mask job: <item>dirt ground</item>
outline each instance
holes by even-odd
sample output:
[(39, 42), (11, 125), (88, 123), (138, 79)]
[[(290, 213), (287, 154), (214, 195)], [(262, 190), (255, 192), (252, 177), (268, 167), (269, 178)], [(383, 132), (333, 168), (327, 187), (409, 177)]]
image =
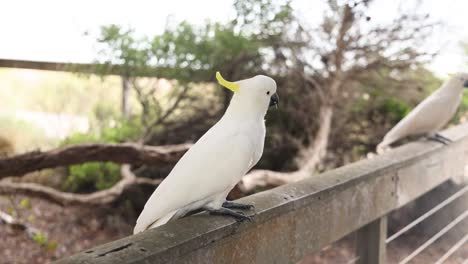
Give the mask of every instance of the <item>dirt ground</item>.
[(14, 207), (10, 199), (4, 196), (0, 196), (0, 209), (10, 214), (15, 215), (32, 227), (37, 229), (47, 236), (47, 245), (40, 245), (40, 243), (30, 238), (24, 231), (11, 229), (11, 227), (0, 224), (0, 264), (9, 263), (47, 263), (97, 245), (126, 236), (131, 233), (132, 227), (132, 223), (126, 221), (124, 217), (110, 209), (78, 207), (62, 207), (37, 198), (27, 198), (20, 196), (14, 198)]
[[(122, 209), (105, 209), (99, 208), (69, 207), (65, 208), (38, 198), (27, 198), (18, 196), (11, 199), (0, 195), (0, 209), (14, 215), (31, 226), (39, 230), (47, 236), (47, 245), (41, 245), (27, 236), (24, 231), (14, 230), (8, 226), (0, 223), (0, 263), (48, 263), (52, 261), (109, 241), (129, 235), (131, 232), (135, 216), (122, 214)], [(305, 257), (301, 264), (322, 263), (353, 263), (354, 255), (355, 236), (352, 234), (330, 246), (324, 248), (321, 252)], [(389, 244), (388, 251), (388, 263), (397, 263), (419, 246), (430, 236), (420, 234), (416, 231), (400, 238)], [(468, 231), (458, 229), (443, 238), (426, 250), (411, 263), (433, 263)], [(456, 252), (446, 263), (450, 264), (461, 263), (468, 258), (468, 242)]]

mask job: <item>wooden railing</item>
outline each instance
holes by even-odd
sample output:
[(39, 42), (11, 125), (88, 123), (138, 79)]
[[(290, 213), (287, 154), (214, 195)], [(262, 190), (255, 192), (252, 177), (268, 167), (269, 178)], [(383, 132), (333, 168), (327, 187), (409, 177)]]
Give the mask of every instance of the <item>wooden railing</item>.
[[(83, 73), (107, 75), (118, 75), (124, 77), (128, 76), (149, 77), (153, 77), (171, 79), (177, 78), (192, 82), (210, 82), (214, 81), (214, 76), (211, 70), (195, 69), (185, 68), (182, 70), (172, 67), (149, 67), (139, 68), (131, 66), (125, 67), (124, 65), (91, 63), (66, 63), (58, 62), (36, 61), (24, 60), (0, 59), (0, 68), (9, 68), (28, 69), (52, 71), (57, 71)], [(132, 73), (128, 73), (128, 71), (132, 71)], [(183, 77), (180, 73), (183, 72)]]
[(387, 228), (387, 214), (413, 200), (451, 178), (463, 174), (468, 156), (468, 125), (459, 125), (443, 132), (444, 135), (452, 139), (453, 143), (446, 146), (428, 141), (419, 141), (405, 145), (371, 159), (361, 161), (311, 177), (305, 180), (245, 197), (240, 201), (256, 205), (253, 221), (238, 223), (229, 218), (208, 215), (203, 213), (180, 219), (160, 227), (99, 246), (58, 261), (58, 263), (202, 263), (295, 263), (302, 259), (304, 255), (315, 252), (352, 232), (357, 232), (357, 263), (385, 263)]
[[(52, 71), (78, 72), (85, 73), (95, 73), (99, 65), (95, 64), (73, 63), (48, 62), (44, 61), (15, 60), (12, 59), (0, 59), (0, 68), (8, 68), (31, 69)], [(110, 72), (113, 74), (120, 75), (120, 72)]]

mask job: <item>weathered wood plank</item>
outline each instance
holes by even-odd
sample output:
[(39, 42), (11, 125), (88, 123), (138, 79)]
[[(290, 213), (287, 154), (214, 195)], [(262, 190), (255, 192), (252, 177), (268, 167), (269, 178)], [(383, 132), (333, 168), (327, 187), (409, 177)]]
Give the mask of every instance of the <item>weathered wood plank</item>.
[[(56, 62), (36, 61), (22, 60), (4, 59), (0, 59), (0, 67), (5, 68), (10, 68), (31, 69), (53, 71), (61, 71), (68, 72), (72, 71), (74, 72), (91, 73), (95, 73), (98, 67), (103, 65), (96, 64), (76, 63), (64, 63)], [(116, 71), (110, 70), (110, 74), (120, 75), (120, 71)]]
[(177, 79), (182, 81), (197, 82), (214, 82), (214, 72), (209, 70), (194, 69), (184, 68), (183, 70), (172, 67), (148, 67), (142, 68), (130, 67), (126, 67), (123, 65), (116, 65), (93, 63), (67, 63), (57, 62), (35, 61), (24, 60), (0, 59), (0, 68), (9, 68), (30, 69), (52, 71), (74, 72), (81, 73), (124, 76), (130, 74), (127, 72), (132, 72), (132, 76), (147, 77), (153, 77), (171, 79)]
[(361, 264), (386, 264), (386, 248), (387, 226), (387, 217), (383, 216), (375, 220), (361, 228), (357, 232), (356, 250), (356, 254), (359, 258), (356, 263)]
[(444, 134), (455, 141), (446, 147), (433, 142), (422, 141), (411, 143), (375, 158), (354, 163), (310, 178), (303, 181), (276, 188), (241, 199), (256, 206), (256, 214), (252, 222), (237, 223), (231, 219), (200, 214), (181, 219), (152, 230), (103, 245), (62, 260), (57, 263), (216, 263), (295, 263), (306, 254), (314, 252), (405, 204), (458, 173), (463, 172), (468, 155), (468, 125), (462, 125), (446, 130)]

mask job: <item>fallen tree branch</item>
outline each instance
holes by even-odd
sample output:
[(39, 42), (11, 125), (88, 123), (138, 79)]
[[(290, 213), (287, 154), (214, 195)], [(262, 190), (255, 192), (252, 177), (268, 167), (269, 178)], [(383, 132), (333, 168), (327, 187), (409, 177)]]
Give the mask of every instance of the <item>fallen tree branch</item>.
[(163, 146), (150, 146), (131, 143), (123, 143), (121, 144), (86, 144), (74, 145), (43, 152), (41, 151), (34, 151), (23, 154), (0, 159), (0, 179), (11, 176), (19, 176), (34, 171), (43, 169), (95, 161), (137, 165), (146, 164), (157, 165), (178, 160), (192, 144), (167, 145)]
[(53, 188), (34, 183), (19, 183), (8, 181), (0, 181), (0, 193), (16, 193), (14, 194), (22, 193), (27, 195), (38, 196), (63, 205), (73, 204), (96, 205), (101, 205), (110, 203), (116, 200), (125, 190), (131, 186), (139, 184), (158, 185), (163, 179), (152, 179), (137, 177), (135, 175), (131, 170), (129, 164), (124, 164), (121, 168), (121, 180), (111, 187), (111, 188), (87, 194), (83, 194), (63, 192)]
[(25, 231), (29, 238), (34, 239), (34, 235), (39, 234), (41, 233), (35, 228), (31, 227), (24, 223), (16, 219), (12, 216), (0, 210), (0, 223), (2, 223), (10, 226), (14, 228), (15, 229)]
[(258, 187), (274, 187), (298, 181), (304, 179), (310, 175), (306, 170), (299, 170), (291, 172), (280, 172), (268, 170), (254, 170), (249, 173), (242, 178), (238, 185), (239, 188), (242, 192), (247, 193), (252, 191)]

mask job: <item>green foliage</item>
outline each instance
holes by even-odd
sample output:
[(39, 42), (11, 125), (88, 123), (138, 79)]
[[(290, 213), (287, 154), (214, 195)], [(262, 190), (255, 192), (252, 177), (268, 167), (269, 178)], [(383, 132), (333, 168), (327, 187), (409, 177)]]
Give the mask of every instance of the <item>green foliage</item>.
[[(133, 29), (124, 29), (116, 25), (110, 25), (101, 28), (101, 35), (98, 39), (98, 42), (103, 46), (100, 50), (99, 54), (100, 56), (99, 60), (103, 60), (107, 64), (121, 64), (124, 68), (124, 75), (132, 76), (146, 66), (149, 58), (147, 43), (146, 38), (139, 39), (135, 38)], [(105, 71), (106, 67), (101, 70)]]
[(133, 122), (129, 122), (125, 121), (115, 127), (108, 128), (104, 128), (101, 133), (101, 138), (106, 142), (114, 142), (133, 141), (137, 140), (141, 134), (141, 129), (138, 125)]
[[(120, 178), (120, 166), (110, 162), (91, 162), (77, 165), (73, 165), (68, 168), (68, 174), (66, 179), (63, 184), (62, 189), (71, 192), (86, 192), (106, 189), (114, 185)], [(72, 144), (89, 143), (117, 143), (129, 140), (136, 140), (141, 133), (141, 129), (130, 121), (117, 124), (113, 127), (106, 127), (98, 131), (84, 134), (82, 133), (77, 133), (72, 135), (59, 144), (63, 146)]]
[(452, 118), (451, 123), (456, 124), (463, 120), (464, 119), (466, 120), (467, 115), (468, 111), (468, 92), (464, 90), (464, 94), (461, 101), (460, 105), (454, 117)]
[[(452, 123), (456, 123), (459, 122), (464, 117), (465, 121), (468, 116), (468, 90), (467, 92), (465, 88), (464, 90), (464, 94), (459, 108), (455, 116), (452, 120)], [(468, 41), (463, 41), (465, 42), (460, 43), (465, 53), (465, 63), (468, 67)]]
[(411, 110), (411, 108), (408, 104), (403, 101), (399, 100), (395, 98), (389, 98), (385, 99), (382, 105), (380, 110), (385, 113), (387, 113), (392, 120), (393, 124), (397, 122), (407, 115)]
[[(173, 23), (169, 20), (165, 30), (160, 34), (153, 36), (139, 37), (132, 28), (110, 25), (101, 28), (101, 34), (97, 41), (100, 52), (96, 61), (104, 65), (117, 64), (122, 66), (136, 94), (143, 95), (138, 97), (142, 109), (140, 119), (145, 131), (145, 138), (157, 138), (155, 143), (168, 142), (181, 142), (188, 138), (195, 139), (200, 131), (206, 131), (213, 121), (228, 104), (231, 94), (224, 89), (209, 90), (202, 86), (198, 91), (191, 86), (178, 106), (163, 122), (152, 122), (164, 115), (184, 89), (177, 89), (188, 87), (190, 82), (214, 80), (214, 71), (224, 72), (227, 78), (235, 80), (247, 78), (263, 73), (267, 60), (271, 59), (275, 48), (286, 41), (286, 35), (291, 33), (290, 29), (293, 22), (292, 8), (289, 1), (257, 0), (237, 0), (234, 5), (235, 17), (227, 23), (218, 23), (207, 20), (201, 25), (194, 25), (184, 21)], [(141, 85), (136, 78), (141, 74), (149, 73), (156, 66), (158, 77), (177, 81), (165, 98), (159, 91), (149, 93), (154, 87)], [(201, 120), (183, 130), (184, 123), (188, 124), (196, 119)], [(201, 113), (200, 109), (210, 108), (209, 115)], [(106, 66), (102, 70), (103, 74), (107, 71)], [(196, 115), (201, 115), (206, 118), (200, 118)], [(178, 130), (177, 134), (170, 129)], [(154, 127), (147, 126), (155, 123)], [(180, 126), (174, 126), (177, 122)], [(159, 136), (150, 137), (155, 134)], [(169, 134), (172, 138), (168, 140)]]
[(260, 71), (265, 57), (262, 53), (281, 39), (288, 32), (287, 28), (292, 22), (292, 9), (289, 1), (282, 1), (262, 0), (258, 1), (246, 0), (236, 0), (234, 6), (236, 15), (234, 19), (228, 23), (224, 24), (207, 21), (204, 25), (196, 26), (184, 21), (173, 24), (169, 23), (166, 29), (162, 34), (151, 37), (145, 37), (137, 38), (133, 29), (112, 25), (102, 27), (98, 42), (100, 46), (98, 61), (105, 64), (119, 64), (124, 66), (125, 74), (129, 76), (134, 76), (140, 73), (151, 70), (151, 66), (158, 66), (160, 76), (181, 81), (207, 80), (212, 79), (213, 72), (218, 70), (230, 73), (231, 78), (249, 77), (256, 72)]
[(58, 244), (58, 243), (54, 241), (50, 241), (46, 235), (41, 233), (34, 233), (33, 235), (32, 233), (32, 238), (39, 246), (43, 247), (46, 251), (50, 252), (55, 250), (57, 248)]
[[(194, 25), (187, 22), (169, 23), (165, 31), (157, 36), (137, 37), (133, 30), (114, 25), (102, 28), (99, 44), (104, 51), (97, 60), (106, 63), (119, 63), (125, 67), (132, 66), (126, 73), (131, 77), (157, 66), (159, 77), (178, 80), (182, 84), (193, 81), (211, 81), (215, 71), (224, 72), (227, 78), (237, 80), (266, 72), (277, 81), (282, 102), (281, 109), (268, 114), (269, 130), (265, 152), (260, 165), (276, 170), (293, 169), (293, 158), (301, 148), (311, 144), (318, 127), (317, 115), (321, 102), (316, 85), (309, 85), (304, 75), (312, 77), (326, 89), (330, 86), (330, 79), (333, 75), (333, 57), (337, 48), (335, 39), (341, 22), (345, 2), (328, 1), (329, 7), (320, 26), (321, 30), (312, 30), (293, 14), (290, 0), (234, 0), (235, 17), (227, 23), (216, 23), (208, 21), (201, 25)], [(341, 68), (351, 68), (367, 64), (376, 66), (353, 75), (346, 81), (335, 102), (341, 102), (334, 110), (332, 134), (330, 138), (331, 149), (340, 149), (341, 153), (351, 153), (353, 159), (369, 150), (388, 128), (407, 114), (410, 109), (438, 85), (438, 80), (413, 58), (414, 50), (398, 41), (398, 37), (388, 39), (381, 29), (368, 36), (364, 32), (374, 32), (371, 21), (359, 19), (351, 28), (348, 38), (361, 34), (370, 42), (346, 44), (344, 57), (346, 61)], [(392, 52), (354, 52), (354, 44), (370, 50), (379, 45), (382, 51), (391, 50), (394, 46), (402, 50), (391, 57)], [(225, 90), (217, 89), (214, 94), (225, 108), (229, 102), (230, 93)], [(183, 103), (184, 108), (177, 112), (188, 113), (202, 108), (195, 99), (191, 104)], [(165, 123), (152, 130), (153, 133), (168, 134), (171, 126)], [(156, 103), (148, 108), (151, 115), (157, 115), (165, 111)], [(183, 138), (196, 139), (194, 127), (188, 126)], [(366, 1), (362, 10), (356, 11), (356, 17), (364, 14), (367, 7)], [(181, 118), (170, 120), (174, 123), (190, 123)], [(399, 26), (389, 36), (401, 33)], [(402, 64), (396, 63), (407, 55)], [(413, 39), (423, 39), (422, 34)], [(360, 58), (354, 61), (350, 57)]]
[(46, 250), (49, 252), (55, 251), (57, 249), (58, 245), (58, 243), (54, 241), (49, 241), (47, 244), (47, 246)]
[(109, 162), (101, 163), (103, 162), (90, 162), (82, 164), (70, 166), (68, 176), (64, 183), (63, 188), (64, 190), (72, 192), (78, 192), (100, 190), (106, 189), (112, 186), (119, 181), (120, 177), (120, 166), (116, 164)]
[(43, 235), (45, 234), (38, 233), (36, 233), (32, 235), (32, 239), (37, 242), (40, 246), (45, 246), (47, 243), (47, 236)]
[(283, 1), (261, 0), (251, 1), (253, 0), (238, 0), (233, 3), (236, 11), (236, 18), (231, 23), (237, 31), (244, 36), (269, 43), (275, 39), (277, 40), (283, 37), (287, 33), (284, 28), (294, 22), (293, 17), (293, 11), (290, 0)]
[(94, 120), (91, 121), (95, 121), (95, 125), (100, 126), (105, 126), (106, 124), (115, 120), (118, 120), (121, 115), (119, 111), (118, 112), (113, 103), (106, 100), (107, 101), (102, 101), (94, 105), (93, 110), (92, 109)]
[(128, 121), (122, 121), (118, 123), (113, 122), (112, 126), (107, 126), (97, 130), (86, 133), (75, 133), (71, 135), (60, 143), (60, 146), (75, 144), (86, 143), (117, 143), (127, 141), (134, 141), (138, 139), (141, 134), (141, 128), (136, 120), (130, 120)]
[(21, 199), (20, 204), (21, 208), (26, 209), (27, 209), (31, 208), (31, 204), (30, 199), (26, 198), (22, 198), (24, 199)]

